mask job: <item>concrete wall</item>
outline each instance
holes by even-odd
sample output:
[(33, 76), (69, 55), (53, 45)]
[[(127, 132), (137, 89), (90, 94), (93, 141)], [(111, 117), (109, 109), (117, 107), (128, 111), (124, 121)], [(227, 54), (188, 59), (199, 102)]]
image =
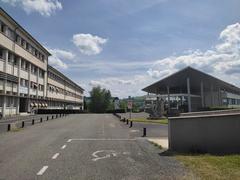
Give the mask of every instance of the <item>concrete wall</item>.
[(179, 117), (169, 118), (169, 149), (174, 151), (181, 152), (197, 152), (220, 153), (240, 153), (240, 113), (230, 114), (220, 114), (200, 116)]
[(236, 109), (223, 110), (209, 111), (205, 111), (195, 112), (181, 113), (180, 116), (192, 116), (207, 115), (222, 114), (229, 114), (236, 113), (240, 113), (240, 108)]

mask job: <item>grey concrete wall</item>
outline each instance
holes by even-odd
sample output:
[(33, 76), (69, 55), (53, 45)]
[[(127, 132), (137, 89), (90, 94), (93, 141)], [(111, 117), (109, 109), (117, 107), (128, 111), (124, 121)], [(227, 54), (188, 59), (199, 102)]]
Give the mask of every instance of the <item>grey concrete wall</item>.
[(229, 114), (197, 116), (179, 117), (169, 118), (169, 149), (174, 151), (181, 152), (196, 152), (219, 153), (240, 153), (240, 113), (233, 114)]
[(180, 116), (192, 116), (207, 115), (222, 114), (229, 114), (236, 113), (240, 113), (240, 108), (236, 109), (222, 110), (211, 111), (207, 111), (193, 112), (185, 113), (181, 113)]
[(211, 91), (204, 92), (204, 103), (205, 107), (218, 106), (222, 105), (221, 104), (221, 99), (218, 91), (216, 90), (211, 93)]

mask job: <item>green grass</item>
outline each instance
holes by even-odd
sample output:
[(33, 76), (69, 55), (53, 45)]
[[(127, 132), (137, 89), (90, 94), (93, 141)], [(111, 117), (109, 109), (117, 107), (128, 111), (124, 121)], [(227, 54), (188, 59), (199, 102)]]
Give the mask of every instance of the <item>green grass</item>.
[(160, 149), (162, 149), (162, 146), (154, 142), (150, 141), (148, 141), (156, 147)]
[(129, 120), (135, 122), (150, 123), (164, 124), (168, 124), (168, 120), (166, 119), (162, 119), (152, 120), (144, 118), (134, 118)]
[(206, 180), (223, 180), (227, 179), (236, 180), (240, 180), (240, 155), (229, 155), (221, 156), (211, 155), (205, 154), (207, 155), (176, 155), (176, 158), (182, 162), (187, 167), (191, 170), (192, 170), (194, 174), (201, 179)]

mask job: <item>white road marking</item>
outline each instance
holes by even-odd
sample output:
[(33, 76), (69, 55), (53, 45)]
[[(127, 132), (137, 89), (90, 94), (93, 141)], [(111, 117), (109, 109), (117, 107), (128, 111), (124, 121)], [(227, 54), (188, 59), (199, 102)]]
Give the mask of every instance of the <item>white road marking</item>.
[(43, 175), (46, 170), (47, 170), (48, 166), (43, 166), (41, 170), (36, 174), (39, 175)]
[(110, 123), (110, 125), (109, 123), (110, 127), (115, 128), (116, 127), (114, 123)]
[(63, 149), (67, 148), (66, 147), (66, 145), (64, 145), (60, 148)]
[(68, 139), (67, 143), (68, 142), (71, 142), (72, 140), (73, 139)]
[(81, 138), (77, 139), (70, 139), (72, 140), (68, 142), (75, 141), (136, 141), (136, 139), (119, 139), (105, 138), (98, 138), (100, 139), (96, 138)]
[(139, 132), (139, 130), (130, 130), (130, 132)]
[(123, 152), (123, 155), (129, 155), (131, 153), (129, 152)]
[[(103, 159), (110, 158), (112, 155), (112, 157), (116, 157), (117, 155), (117, 153), (113, 150), (100, 150), (95, 152), (91, 155), (95, 158), (92, 159), (92, 161), (97, 161)], [(108, 153), (104, 155), (105, 156), (100, 157), (99, 158), (98, 153)]]
[(61, 153), (57, 153), (53, 155), (55, 156), (52, 157), (52, 159), (56, 159), (60, 154)]

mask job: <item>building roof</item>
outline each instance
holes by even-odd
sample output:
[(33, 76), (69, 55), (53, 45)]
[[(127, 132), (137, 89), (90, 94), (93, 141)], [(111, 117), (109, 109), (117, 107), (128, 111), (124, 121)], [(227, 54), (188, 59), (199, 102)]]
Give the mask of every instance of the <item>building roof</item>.
[(182, 88), (186, 88), (187, 84), (187, 78), (191, 79), (190, 80), (190, 84), (191, 88), (195, 89), (199, 89), (202, 81), (205, 89), (209, 89), (213, 86), (215, 88), (220, 87), (221, 89), (225, 89), (226, 91), (238, 94), (240, 94), (240, 88), (237, 87), (233, 85), (210, 75), (188, 66), (188, 67), (185, 68), (181, 70), (154, 83), (142, 89), (144, 92), (159, 94), (168, 92), (167, 91), (167, 86), (168, 86), (172, 89)]
[(33, 41), (37, 46), (50, 56), (52, 54), (43, 46), (29, 33), (19, 24), (3, 9), (0, 7), (0, 13), (2, 13), (5, 17), (6, 18), (25, 34), (29, 37), (29, 39)]
[(50, 70), (51, 71), (63, 78), (63, 79), (67, 81), (71, 84), (77, 87), (81, 90), (84, 91), (84, 89), (80, 86), (71, 80), (66, 76), (58, 70), (53, 67), (49, 65), (48, 66), (48, 72)]

